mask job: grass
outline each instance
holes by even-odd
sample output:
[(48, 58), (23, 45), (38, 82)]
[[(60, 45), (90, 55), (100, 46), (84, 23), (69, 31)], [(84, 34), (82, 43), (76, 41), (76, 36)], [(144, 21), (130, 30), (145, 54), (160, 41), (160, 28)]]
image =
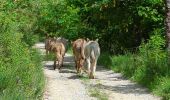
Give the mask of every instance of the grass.
[(90, 82), (90, 80), (88, 76), (86, 75), (87, 76), (81, 75), (80, 77), (80, 81), (81, 79), (85, 85), (86, 84), (89, 82)]
[(67, 52), (69, 54), (73, 55), (73, 53), (71, 45), (69, 45)]
[[(87, 75), (85, 76), (81, 75), (80, 79), (81, 81), (82, 79), (83, 85), (84, 83), (87, 88), (91, 97), (94, 97), (98, 99), (99, 100), (108, 100), (108, 95), (102, 91), (102, 90), (95, 86), (96, 87), (91, 86), (90, 84), (90, 80)], [(96, 80), (97, 86), (100, 85), (100, 81), (98, 80), (97, 82)]]
[[(168, 56), (169, 56), (167, 51), (163, 49), (165, 41), (160, 35), (161, 34), (156, 34), (152, 36), (151, 36), (147, 43), (142, 43), (140, 47), (139, 46), (139, 51), (134, 54), (130, 53), (129, 53), (122, 55), (115, 56), (111, 56), (108, 54), (101, 55), (101, 58), (99, 58), (100, 63), (104, 65), (108, 68), (108, 67), (117, 72), (121, 72), (124, 76), (129, 78), (134, 81), (146, 87), (151, 91), (156, 94), (160, 96), (165, 100), (170, 100), (170, 65)], [(105, 58), (108, 61), (104, 61)]]
[(95, 97), (99, 100), (108, 100), (107, 95), (108, 94), (106, 94), (97, 88), (91, 88), (90, 90), (89, 88), (90, 96)]
[(97, 80), (96, 82), (97, 84), (96, 85), (92, 87), (93, 86), (90, 86), (89, 91), (91, 96), (94, 97), (95, 97), (99, 100), (108, 100), (108, 95), (105, 93), (104, 92), (101, 88), (100, 90), (99, 88), (101, 84), (100, 85), (100, 80)]
[(43, 67), (42, 62), (42, 58), (40, 54), (37, 50), (30, 48), (28, 46), (25, 42), (21, 41), (22, 34), (16, 32), (15, 35), (12, 31), (12, 33), (8, 32), (5, 32), (1, 34), (0, 39), (0, 47), (1, 45), (0, 54), (0, 100), (15, 100), (36, 99), (40, 99), (42, 98), (45, 81), (44, 75), (42, 67)]
[(106, 67), (107, 68), (111, 68), (112, 66), (112, 58), (109, 53), (105, 52), (104, 52), (99, 56), (98, 63), (100, 65), (102, 65)]
[[(99, 58), (99, 64), (101, 64), (113, 70), (113, 71), (122, 73), (124, 76), (146, 87), (152, 92), (157, 95), (162, 97), (163, 99), (164, 100), (169, 100), (170, 98), (170, 69), (168, 64), (167, 61), (166, 53), (162, 53), (161, 51), (160, 55), (164, 57), (157, 58), (153, 55), (150, 53), (148, 53), (152, 55), (151, 56), (149, 55), (131, 54), (129, 52), (129, 54), (114, 56), (107, 56), (108, 54), (101, 55), (101, 58)], [(104, 61), (101, 59), (108, 59), (112, 61)], [(158, 51), (157, 55), (159, 53)]]
[(159, 80), (156, 86), (155, 87), (157, 88), (154, 88), (153, 92), (158, 95), (162, 96), (164, 100), (169, 100), (170, 98), (170, 77), (162, 77), (161, 79), (161, 77), (157, 80)]
[[(0, 66), (1, 64), (0, 71), (0, 99), (3, 100), (9, 100), (28, 99), (41, 99), (43, 93), (44, 85), (45, 84), (44, 81), (45, 81), (43, 72), (42, 68), (41, 59), (38, 59), (42, 57), (38, 54), (38, 52), (34, 50), (30, 50), (31, 57), (29, 54), (25, 60), (21, 57), (19, 58), (15, 58), (17, 56), (13, 56), (15, 59), (14, 62), (4, 63), (2, 59), (0, 61)], [(8, 69), (4, 68), (7, 67), (8, 67)]]
[(55, 57), (55, 56), (51, 51), (48, 55), (44, 55), (42, 56), (44, 61), (53, 61)]

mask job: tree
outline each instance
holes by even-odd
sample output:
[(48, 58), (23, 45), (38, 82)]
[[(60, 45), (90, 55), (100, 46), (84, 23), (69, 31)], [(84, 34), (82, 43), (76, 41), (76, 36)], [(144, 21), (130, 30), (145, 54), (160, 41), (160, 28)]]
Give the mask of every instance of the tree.
[(164, 20), (165, 14), (164, 10), (165, 8), (164, 1), (162, 0), (66, 0), (68, 5), (72, 6), (76, 8), (80, 8), (78, 13), (81, 23), (79, 28), (80, 30), (78, 36), (79, 37), (83, 36), (88, 38), (91, 39), (99, 38), (100, 41), (99, 41), (102, 51), (108, 51), (112, 54), (123, 54), (125, 50), (126, 51), (136, 51), (136, 49), (141, 43), (143, 41), (146, 43), (150, 37), (150, 36), (154, 35), (156, 31), (154, 30), (161, 30), (159, 34), (163, 33), (164, 29)]
[(166, 0), (165, 2), (166, 8), (166, 29), (167, 43), (168, 50), (170, 53), (170, 0)]

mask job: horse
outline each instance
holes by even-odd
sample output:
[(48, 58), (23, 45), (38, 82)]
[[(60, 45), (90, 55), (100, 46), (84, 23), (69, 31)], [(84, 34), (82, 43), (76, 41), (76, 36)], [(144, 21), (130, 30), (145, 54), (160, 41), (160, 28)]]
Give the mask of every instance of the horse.
[(58, 69), (60, 70), (63, 65), (63, 61), (65, 53), (65, 47), (63, 43), (64, 42), (60, 42), (62, 41), (55, 39), (57, 38), (51, 38), (47, 39), (45, 47), (46, 49), (46, 51), (47, 55), (49, 51), (54, 53), (55, 55), (54, 64), (53, 68), (54, 66), (54, 71), (56, 68), (56, 63), (58, 60)]
[(86, 43), (86, 40), (84, 39), (80, 39), (82, 38), (78, 39), (71, 43), (72, 45), (73, 55), (74, 53), (75, 65), (76, 63), (75, 67), (77, 71), (77, 73), (81, 73), (81, 71), (83, 68), (84, 63), (85, 59), (84, 52), (84, 47)]
[(84, 47), (84, 54), (86, 61), (88, 69), (88, 74), (90, 79), (94, 79), (95, 78), (94, 74), (95, 74), (98, 57), (100, 56), (100, 48), (98, 43), (98, 39), (94, 40), (96, 41), (90, 40), (92, 41), (88, 40)]

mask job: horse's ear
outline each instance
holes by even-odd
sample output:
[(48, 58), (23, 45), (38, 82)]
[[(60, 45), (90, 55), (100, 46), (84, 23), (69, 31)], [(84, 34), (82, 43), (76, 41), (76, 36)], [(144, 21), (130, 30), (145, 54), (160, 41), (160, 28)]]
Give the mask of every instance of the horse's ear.
[(56, 38), (59, 39), (63, 39), (60, 37)]
[(97, 42), (98, 42), (98, 39), (94, 40)]
[(71, 41), (71, 44), (73, 44), (73, 41)]
[(54, 39), (56, 39), (55, 35), (53, 38)]
[[(67, 42), (70, 40), (66, 39)], [(72, 41), (71, 40), (71, 42), (72, 42)]]
[(90, 41), (89, 38), (86, 38), (86, 41), (89, 42)]

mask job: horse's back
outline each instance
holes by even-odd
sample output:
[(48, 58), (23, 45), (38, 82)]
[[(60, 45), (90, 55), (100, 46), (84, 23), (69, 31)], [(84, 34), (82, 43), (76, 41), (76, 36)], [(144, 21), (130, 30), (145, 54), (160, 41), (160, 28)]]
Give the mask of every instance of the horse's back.
[(84, 48), (83, 48), (86, 42), (84, 39), (76, 39), (78, 40), (74, 41), (72, 45), (73, 45), (73, 51), (78, 52), (76, 53), (81, 53)]
[(86, 44), (85, 49), (85, 53), (86, 57), (92, 57), (94, 59), (99, 57), (100, 53), (100, 48), (98, 43), (94, 41), (90, 41), (90, 42)]
[(51, 50), (56, 53), (63, 54), (61, 55), (65, 54), (65, 46), (64, 45), (61, 41), (55, 40), (51, 42)]
[(62, 42), (66, 50), (68, 49), (68, 40), (62, 37), (58, 37), (57, 40), (57, 41)]

